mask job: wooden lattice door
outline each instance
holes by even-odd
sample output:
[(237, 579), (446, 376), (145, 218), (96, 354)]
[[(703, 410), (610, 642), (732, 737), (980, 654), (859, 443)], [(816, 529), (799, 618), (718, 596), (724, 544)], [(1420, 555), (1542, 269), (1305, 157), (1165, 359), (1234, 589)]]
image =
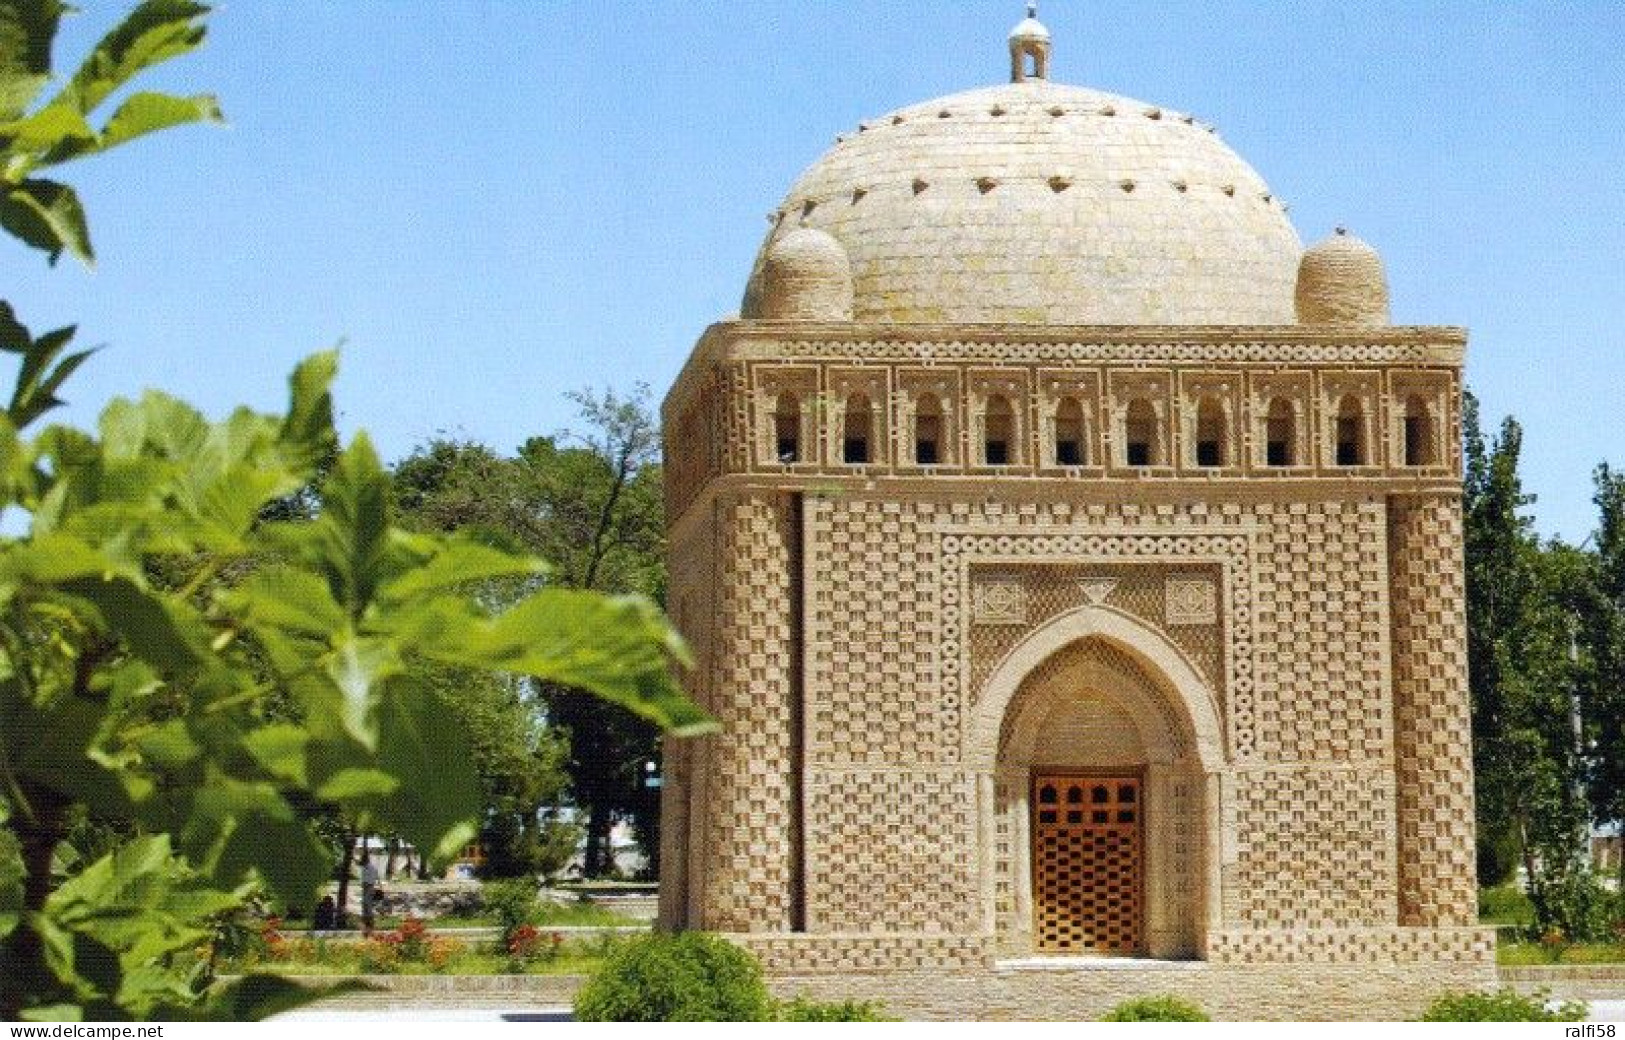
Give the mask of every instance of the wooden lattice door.
[(1143, 789), (1138, 777), (1037, 774), (1033, 781), (1033, 858), (1037, 950), (1064, 953), (1091, 952), (1133, 954), (1143, 948)]

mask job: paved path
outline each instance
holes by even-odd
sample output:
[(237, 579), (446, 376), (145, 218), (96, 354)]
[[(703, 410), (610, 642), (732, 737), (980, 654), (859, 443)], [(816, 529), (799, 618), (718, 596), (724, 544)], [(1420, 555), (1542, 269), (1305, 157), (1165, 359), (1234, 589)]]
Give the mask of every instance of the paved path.
[(1590, 1002), (1590, 1013), (1587, 1021), (1625, 1022), (1625, 999), (1617, 1000), (1596, 1000)]
[[(547, 1021), (562, 1022), (571, 1021), (570, 1010), (564, 1007), (535, 1009), (455, 1009), (337, 1010), (327, 1011), (312, 1009), (290, 1012), (275, 1017), (279, 1020), (296, 1020), (329, 1022), (454, 1021), (498, 1021), (521, 1022)], [(1591, 1001), (1588, 1021), (1625, 1022), (1625, 1000)]]
[(309, 1008), (284, 1013), (273, 1017), (275, 1021), (348, 1022), (420, 1022), (571, 1021), (571, 1010), (566, 1007), (511, 1009), (477, 1008), (440, 1008), (430, 1009), (402, 1007), (395, 1009), (359, 1010)]

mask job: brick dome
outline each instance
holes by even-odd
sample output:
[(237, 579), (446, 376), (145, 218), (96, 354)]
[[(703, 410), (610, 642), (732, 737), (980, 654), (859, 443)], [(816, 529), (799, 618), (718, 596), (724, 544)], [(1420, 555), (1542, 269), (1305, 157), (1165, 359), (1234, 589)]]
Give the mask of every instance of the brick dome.
[(975, 90), (904, 108), (863, 124), (812, 165), (792, 187), (760, 252), (742, 306), (743, 317), (763, 317), (764, 265), (775, 242), (802, 227), (825, 231), (841, 245), (852, 267), (854, 320), (896, 322), (1091, 324), (1291, 324), (1301, 243), (1282, 206), (1255, 172), (1209, 129), (1184, 115), (1138, 101), (1038, 78)]
[(1317, 243), (1303, 253), (1296, 288), (1296, 308), (1298, 321), (1308, 324), (1344, 324), (1389, 325), (1389, 293), (1383, 264), (1375, 249), (1340, 226), (1333, 235)]
[(825, 232), (810, 228), (798, 228), (776, 238), (766, 255), (761, 276), (760, 317), (770, 320), (850, 320), (852, 313), (852, 279), (848, 260), (838, 242)]

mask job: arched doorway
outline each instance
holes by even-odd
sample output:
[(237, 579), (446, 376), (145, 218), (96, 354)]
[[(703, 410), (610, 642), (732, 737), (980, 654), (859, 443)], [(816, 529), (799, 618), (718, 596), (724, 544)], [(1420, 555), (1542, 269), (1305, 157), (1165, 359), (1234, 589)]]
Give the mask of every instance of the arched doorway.
[(1001, 956), (1114, 955), (1184, 958), (1199, 956), (1216, 887), (1211, 852), (1218, 844), (1210, 787), (1220, 751), (1218, 718), (1211, 692), (1185, 659), (1154, 628), (1108, 607), (1090, 607), (1062, 616), (1028, 637), (995, 668), (977, 705), (972, 750), (986, 770), (983, 870)]

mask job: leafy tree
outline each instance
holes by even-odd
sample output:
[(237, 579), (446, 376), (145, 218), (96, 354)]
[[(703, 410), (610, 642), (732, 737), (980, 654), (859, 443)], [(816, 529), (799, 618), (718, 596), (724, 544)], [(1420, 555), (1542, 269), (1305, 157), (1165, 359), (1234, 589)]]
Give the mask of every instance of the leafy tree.
[[(432, 684), (475, 735), (477, 762), (486, 803), (479, 836), (487, 858), (482, 873), (489, 877), (514, 877), (557, 872), (573, 857), (579, 829), (550, 811), (565, 800), (569, 746), (562, 731), (549, 725), (533, 685), (508, 677), (441, 670), (435, 671)], [(394, 491), (408, 525), (443, 532), (455, 531), (493, 545), (521, 549), (526, 546), (531, 502), (515, 464), (478, 445), (436, 441), (396, 465), (393, 477)], [(480, 593), (491, 603), (510, 602), (537, 585), (534, 580), (490, 582)]]
[[(1595, 821), (1625, 827), (1625, 475), (1603, 464), (1594, 471), (1595, 502), (1599, 510), (1599, 525), (1595, 533), (1594, 598), (1582, 616), (1586, 619), (1585, 641), (1590, 653), (1591, 668), (1584, 702), (1590, 751), (1587, 788)], [(1625, 857), (1620, 858), (1618, 891), (1625, 893)], [(1620, 899), (1620, 912), (1625, 915), (1625, 898)]]
[[(550, 543), (536, 548), (558, 562), (557, 579), (573, 587), (611, 592), (638, 592), (663, 600), (665, 592), (663, 487), (658, 459), (659, 428), (647, 401), (647, 387), (624, 399), (611, 392), (574, 395), (587, 431), (570, 445), (551, 438), (534, 438), (523, 447), (519, 456), (545, 494)], [(574, 796), (587, 812), (584, 869), (587, 876), (601, 876), (613, 870), (610, 831), (617, 819), (630, 820), (654, 870), (658, 870), (659, 791), (647, 786), (646, 764), (660, 762), (658, 731), (630, 713), (604, 709), (581, 691), (554, 684), (543, 685), (553, 720), (569, 733)]]
[(486, 856), (481, 875), (494, 878), (533, 877), (560, 872), (574, 854), (579, 829), (558, 815), (569, 782), (565, 769), (569, 745), (560, 731), (547, 725), (528, 683), (516, 677), (462, 668), (427, 668), (425, 682), (469, 731), (482, 799), (478, 838)]
[(1579, 552), (1562, 546), (1541, 547), (1523, 511), (1533, 498), (1523, 493), (1518, 473), (1522, 432), (1516, 421), (1506, 418), (1493, 445), (1487, 449), (1479, 426), (1477, 403), (1469, 395), (1464, 417), (1465, 455), (1464, 510), (1470, 679), (1478, 808), (1480, 881), (1488, 885), (1505, 879), (1521, 858), (1539, 925), (1574, 929), (1585, 914), (1575, 895), (1586, 891), (1586, 879), (1578, 873), (1586, 812), (1576, 784), (1580, 769), (1572, 721), (1572, 698), (1579, 678), (1572, 655), (1575, 610), (1585, 596), (1587, 564)]
[[(711, 726), (670, 680), (684, 648), (650, 602), (543, 586), (499, 607), (470, 593), (489, 581), (535, 582), (545, 564), (462, 536), (406, 532), (394, 522), (389, 479), (364, 434), (339, 450), (328, 391), (337, 359), (318, 354), (295, 370), (285, 415), (239, 410), (217, 423), (158, 391), (108, 405), (95, 433), (56, 425), (29, 434), (83, 354), (67, 354), (72, 328), (35, 336), (0, 303), (0, 348), (21, 358), (15, 389), (0, 419), (0, 503), (27, 533), (0, 539), (0, 1018), (259, 1016), (301, 999), (296, 987), (261, 977), (207, 990), (207, 964), (194, 956), (215, 920), (238, 912), (257, 889), (284, 903), (308, 900), (333, 867), (329, 850), (309, 822), (313, 805), (446, 857), (471, 838), (479, 801), (468, 730), (423, 678), (424, 666), (529, 676), (591, 691), (677, 733)], [(22, 117), (46, 77), (60, 3), (0, 3), (0, 100), (17, 117), (0, 128), (7, 175), (4, 226), (34, 247), (90, 258), (89, 238), (73, 192), (29, 172), (214, 110), (157, 95), (133, 95), (99, 132), (82, 129), (83, 118), (139, 70), (197, 46), (203, 7), (177, 0), (148, 0), (105, 40), (57, 98)], [(134, 837), (72, 872), (65, 837), (86, 819)], [(310, 485), (324, 465), (320, 510), (313, 519), (277, 517), (270, 508)]]
[[(432, 530), (460, 531), (490, 544), (523, 548), (541, 555), (555, 565), (546, 581), (558, 586), (663, 597), (665, 584), (663, 502), (658, 453), (658, 427), (648, 405), (646, 387), (625, 398), (612, 393), (574, 395), (586, 428), (582, 437), (533, 437), (510, 459), (479, 445), (435, 442), (404, 461), (395, 469), (396, 487), (402, 509)], [(657, 854), (658, 792), (646, 786), (645, 764), (659, 761), (658, 730), (631, 713), (610, 709), (591, 696), (557, 683), (541, 687), (550, 723), (568, 733), (570, 791), (587, 816), (586, 872), (595, 877), (610, 870), (609, 830), (618, 819), (631, 819), (651, 860)]]
[(1464, 397), (1463, 429), (1465, 462), (1463, 499), (1469, 674), (1473, 729), (1480, 883), (1495, 884), (1512, 875), (1520, 846), (1517, 820), (1505, 810), (1518, 793), (1518, 770), (1512, 765), (1508, 734), (1512, 728), (1504, 675), (1510, 666), (1507, 642), (1529, 597), (1533, 581), (1526, 568), (1527, 523), (1518, 512), (1529, 502), (1517, 480), (1516, 463), (1521, 434), (1514, 423), (1503, 431), (1503, 440), (1491, 454), (1482, 435), (1476, 398), (1469, 394)]

